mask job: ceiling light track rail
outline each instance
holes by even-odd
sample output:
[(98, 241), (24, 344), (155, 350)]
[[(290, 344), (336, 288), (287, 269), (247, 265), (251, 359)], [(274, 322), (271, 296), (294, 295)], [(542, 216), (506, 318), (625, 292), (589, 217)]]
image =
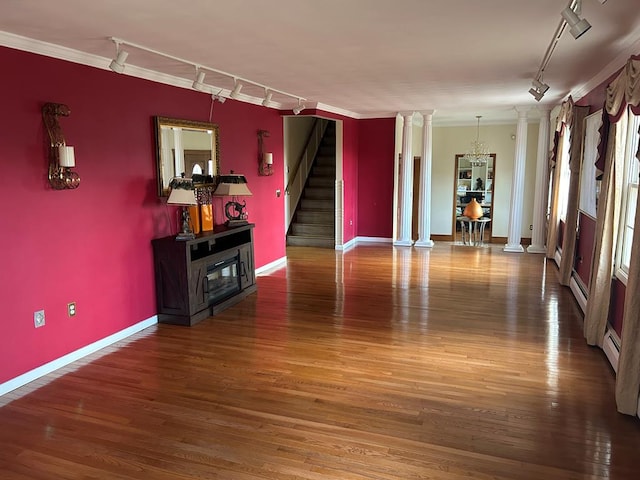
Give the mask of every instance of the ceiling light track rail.
[(261, 88), (265, 91), (265, 100), (262, 105), (268, 105), (272, 104), (272, 96), (276, 94), (297, 100), (298, 108), (307, 99), (303, 97), (281, 90), (273, 88), (261, 83), (221, 70), (156, 50), (134, 42), (115, 37), (108, 37), (116, 45), (116, 56), (109, 66), (111, 70), (121, 74), (124, 70), (125, 63), (129, 52), (125, 51), (121, 46), (127, 46), (187, 65), (192, 65), (195, 69), (195, 77), (192, 87), (197, 90), (202, 91), (207, 91), (207, 86), (215, 97), (226, 98), (221, 95), (222, 89), (216, 93), (213, 92), (220, 89), (204, 83), (205, 77), (207, 72), (212, 72), (232, 79), (234, 83), (234, 87), (231, 91), (229, 97), (233, 98), (237, 98), (243, 85), (247, 84)]

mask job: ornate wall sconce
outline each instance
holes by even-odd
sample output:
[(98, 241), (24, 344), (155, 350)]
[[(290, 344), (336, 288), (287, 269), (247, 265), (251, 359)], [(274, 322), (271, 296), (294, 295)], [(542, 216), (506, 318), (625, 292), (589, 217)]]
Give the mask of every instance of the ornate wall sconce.
[(49, 103), (45, 103), (42, 108), (43, 120), (48, 132), (50, 139), (49, 164), (48, 178), (52, 188), (57, 190), (68, 189), (74, 189), (78, 187), (80, 183), (80, 178), (78, 174), (71, 169), (75, 166), (75, 160), (74, 147), (66, 145), (63, 133), (57, 118), (59, 116), (69, 116), (70, 112), (69, 107), (63, 104)]
[(269, 176), (273, 174), (272, 163), (273, 165), (273, 154), (270, 152), (264, 152), (264, 137), (269, 137), (270, 133), (265, 130), (258, 130), (258, 159), (259, 167), (258, 174), (261, 176)]

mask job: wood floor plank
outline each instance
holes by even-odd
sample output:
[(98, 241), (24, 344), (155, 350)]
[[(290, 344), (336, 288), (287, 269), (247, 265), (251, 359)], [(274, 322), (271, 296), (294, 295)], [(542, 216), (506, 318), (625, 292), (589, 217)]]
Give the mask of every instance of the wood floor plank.
[(220, 314), (193, 327), (159, 325), (59, 373), (11, 393), (0, 406), (0, 478), (9, 480), (90, 479), (140, 480), (165, 479), (315, 480), (320, 479), (380, 480), (417, 479), (448, 480), (639, 479), (640, 421), (615, 413), (614, 375), (601, 350), (587, 346), (582, 336), (582, 316), (569, 290), (557, 284), (557, 268), (542, 256), (504, 253), (496, 246), (473, 248), (439, 243), (432, 249), (396, 249), (387, 245), (358, 247), (346, 252), (290, 246), (286, 268), (258, 278), (258, 292)]

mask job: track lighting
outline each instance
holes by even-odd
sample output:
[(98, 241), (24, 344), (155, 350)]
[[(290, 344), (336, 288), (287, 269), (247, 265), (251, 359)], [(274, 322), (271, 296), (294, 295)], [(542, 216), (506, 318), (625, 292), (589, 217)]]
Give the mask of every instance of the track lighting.
[(529, 92), (535, 99), (535, 100), (539, 102), (543, 97), (544, 95), (544, 93), (534, 88), (530, 88), (529, 91)]
[(111, 61), (109, 68), (113, 71), (117, 73), (123, 73), (125, 66), (125, 62), (128, 56), (128, 52), (120, 49), (119, 44), (116, 44), (117, 48), (117, 54), (116, 58)]
[(298, 99), (298, 106), (294, 108), (293, 107), (293, 111), (294, 115), (299, 115), (306, 107), (302, 102), (301, 104), (301, 99)]
[(238, 97), (243, 86), (244, 85), (240, 82), (236, 80), (234, 86), (234, 87), (230, 94), (230, 98), (234, 99), (238, 98)]
[(570, 28), (570, 32), (574, 38), (574, 39), (578, 39), (580, 37), (592, 27), (586, 19), (580, 19), (578, 15), (581, 11), (581, 0), (577, 0), (575, 7), (575, 10), (569, 6), (564, 9), (561, 14), (564, 20), (566, 21)]
[(214, 101), (216, 100), (220, 102), (222, 105), (227, 99), (227, 98), (221, 94), (222, 90), (217, 94), (212, 94), (212, 98)]
[(263, 106), (267, 107), (270, 105), (273, 94), (271, 91), (267, 90), (265, 90), (265, 95), (264, 99), (262, 103)]
[[(116, 57), (110, 63), (109, 68), (115, 72), (122, 73), (124, 70), (128, 52), (124, 51), (121, 47), (125, 45), (139, 51), (141, 51), (176, 62), (194, 67), (196, 72), (195, 79), (191, 84), (192, 88), (200, 91), (209, 92), (213, 91), (217, 87), (204, 83), (206, 73), (213, 72), (219, 77), (225, 77), (233, 80), (234, 85), (229, 95), (222, 96), (220, 92), (216, 95), (212, 95), (214, 100), (218, 100), (222, 103), (228, 98), (238, 99), (243, 86), (247, 84), (253, 87), (258, 87), (265, 90), (265, 96), (262, 103), (266, 106), (279, 107), (280, 103), (272, 101), (273, 95), (284, 96), (298, 100), (299, 106), (301, 101), (306, 100), (296, 95), (280, 90), (274, 89), (266, 85), (220, 70), (188, 60), (181, 58), (138, 44), (114, 37), (108, 37), (116, 46)], [(258, 99), (249, 94), (246, 100), (253, 103)]]
[(196, 78), (191, 86), (195, 89), (200, 91), (204, 91), (205, 89), (204, 81), (205, 75), (206, 75), (204, 71), (197, 69), (197, 73)]
[(533, 79), (532, 83), (536, 90), (541, 91), (539, 92), (543, 94), (547, 92), (550, 86), (537, 79)]

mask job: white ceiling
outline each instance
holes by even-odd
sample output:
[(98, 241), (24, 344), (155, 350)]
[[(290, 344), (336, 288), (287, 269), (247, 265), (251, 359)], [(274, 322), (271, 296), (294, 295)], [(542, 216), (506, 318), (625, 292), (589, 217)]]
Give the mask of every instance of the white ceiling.
[[(307, 104), (317, 103), (329, 110), (342, 111), (357, 118), (392, 116), (397, 112), (435, 109), (434, 123), (475, 122), (475, 115), (483, 115), (488, 122), (516, 118), (514, 106), (538, 106), (528, 90), (561, 19), (560, 13), (569, 0), (282, 0), (178, 1), (172, 0), (55, 0), (1, 0), (0, 5), (0, 31), (103, 57), (105, 69), (116, 48), (108, 37), (118, 37), (173, 56), (230, 73), (307, 99)], [(583, 0), (582, 14), (594, 27), (576, 41), (567, 30), (559, 41), (543, 78), (551, 87), (540, 104), (556, 105), (570, 94), (578, 98), (606, 78), (606, 74), (622, 66), (630, 54), (640, 53), (640, 7), (638, 0)], [(126, 47), (130, 54), (126, 64), (193, 80), (195, 68)], [(233, 79), (208, 73), (205, 83), (227, 90), (233, 87)], [(294, 99), (275, 95), (274, 100), (292, 108)], [(2, 36), (0, 44), (16, 47), (11, 34)], [(242, 92), (260, 97), (263, 89), (246, 87)]]

